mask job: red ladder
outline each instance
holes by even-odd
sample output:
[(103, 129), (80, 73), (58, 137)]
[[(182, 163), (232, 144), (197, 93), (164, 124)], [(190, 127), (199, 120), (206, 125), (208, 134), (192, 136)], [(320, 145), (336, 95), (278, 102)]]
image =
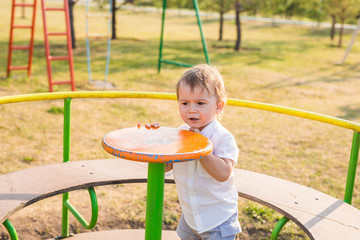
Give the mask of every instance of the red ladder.
[[(43, 19), (44, 32), (45, 42), (45, 51), (46, 55), (47, 69), (49, 85), (49, 91), (52, 92), (53, 90), (53, 85), (58, 84), (71, 84), (72, 91), (75, 91), (74, 71), (73, 62), (73, 58), (71, 38), (70, 27), (69, 13), (69, 9), (68, 0), (64, 0), (63, 7), (58, 8), (58, 7), (45, 7), (45, 1), (41, 0), (42, 11)], [(64, 27), (66, 28), (65, 32), (48, 32), (46, 21), (46, 13), (50, 12), (53, 11), (63, 11), (65, 15), (66, 26)], [(58, 60), (67, 60), (69, 64), (70, 80), (68, 81), (52, 81), (52, 73), (51, 62)], [(67, 40), (67, 47), (68, 55), (64, 56), (50, 56), (50, 49), (49, 36), (66, 36)]]
[[(27, 70), (27, 74), (29, 78), (31, 74), (31, 66), (33, 53), (34, 39), (35, 22), (36, 14), (36, 0), (33, 1), (33, 4), (16, 3), (16, 0), (13, 0), (12, 5), (11, 23), (10, 32), (10, 37), (8, 51), (8, 52), (7, 78), (10, 74), (10, 71), (15, 70)], [(17, 8), (18, 7), (26, 7), (33, 8), (31, 25), (16, 25), (15, 22), (15, 8)], [(14, 32), (15, 29), (31, 29), (31, 32), (30, 41), (29, 45), (23, 46), (17, 45), (13, 46)], [(14, 50), (25, 50), (29, 52), (28, 55), (28, 65), (26, 66), (13, 66), (12, 63), (12, 54)]]

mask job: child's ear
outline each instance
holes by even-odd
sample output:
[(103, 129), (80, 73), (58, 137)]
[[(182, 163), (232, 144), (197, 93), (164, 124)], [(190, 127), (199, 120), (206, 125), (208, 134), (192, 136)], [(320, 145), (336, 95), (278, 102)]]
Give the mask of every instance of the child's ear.
[(216, 114), (217, 112), (217, 114), (221, 113), (224, 107), (225, 103), (224, 101), (220, 100), (219, 100), (217, 104)]

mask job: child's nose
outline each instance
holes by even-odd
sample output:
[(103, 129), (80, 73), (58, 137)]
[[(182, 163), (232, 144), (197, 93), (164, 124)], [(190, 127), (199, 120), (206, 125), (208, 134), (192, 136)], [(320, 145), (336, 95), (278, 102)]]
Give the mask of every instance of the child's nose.
[(189, 112), (192, 113), (196, 112), (196, 108), (192, 103), (189, 107)]

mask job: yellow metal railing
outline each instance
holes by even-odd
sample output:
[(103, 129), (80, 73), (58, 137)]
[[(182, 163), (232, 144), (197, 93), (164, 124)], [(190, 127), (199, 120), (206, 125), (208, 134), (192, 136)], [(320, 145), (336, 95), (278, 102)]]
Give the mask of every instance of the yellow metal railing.
[[(153, 99), (176, 100), (176, 95), (173, 93), (147, 92), (106, 91), (92, 91), (87, 92), (65, 92), (47, 93), (31, 94), (10, 96), (0, 97), (0, 104), (35, 101), (52, 100), (70, 98), (134, 98)], [(276, 105), (252, 101), (229, 98), (227, 101), (227, 105), (243, 107), (256, 109), (285, 114), (326, 123), (360, 132), (360, 124), (342, 119), (307, 111)]]
[[(277, 105), (245, 100), (230, 98), (227, 101), (227, 105), (250, 108), (289, 115), (317, 121), (353, 130), (354, 132), (350, 155), (344, 201), (347, 203), (351, 204), (356, 174), (357, 165), (360, 141), (360, 124), (342, 119), (299, 109), (291, 108)], [(70, 101), (74, 98), (123, 98), (152, 99), (176, 100), (176, 94), (172, 93), (148, 92), (104, 91), (91, 91), (87, 92), (64, 92), (46, 93), (19, 95), (0, 97), (0, 105), (5, 104), (36, 101), (63, 99), (65, 108), (67, 109), (64, 114), (64, 160), (68, 161), (70, 154)], [(282, 228), (290, 219), (283, 217), (274, 228), (271, 239), (277, 239), (279, 233)], [(17, 240), (17, 235), (15, 229), (7, 219), (3, 224), (8, 230), (12, 240)], [(68, 237), (68, 220), (63, 221), (63, 237)], [(93, 215), (97, 218), (97, 212)], [(93, 226), (97, 223), (95, 222), (90, 225)], [(68, 209), (65, 209), (66, 215), (67, 213)], [(95, 194), (91, 197), (96, 198)], [(97, 206), (95, 210), (97, 211)]]

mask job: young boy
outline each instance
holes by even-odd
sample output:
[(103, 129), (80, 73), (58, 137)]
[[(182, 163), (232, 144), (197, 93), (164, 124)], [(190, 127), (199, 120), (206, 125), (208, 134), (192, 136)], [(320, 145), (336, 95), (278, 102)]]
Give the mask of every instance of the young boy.
[(216, 68), (205, 64), (200, 64), (186, 71), (177, 83), (177, 94), (180, 116), (185, 123), (180, 129), (190, 130), (201, 134), (210, 139), (213, 145), (213, 152), (204, 158), (192, 161), (166, 165), (166, 171), (173, 169), (178, 195), (182, 211), (182, 215), (176, 232), (182, 240), (204, 239), (209, 240), (234, 240), (237, 233), (242, 232), (238, 219), (238, 196), (233, 177), (233, 169), (237, 162), (239, 152), (233, 135), (218, 122), (216, 118), (221, 118), (226, 100), (226, 95), (222, 77)]

